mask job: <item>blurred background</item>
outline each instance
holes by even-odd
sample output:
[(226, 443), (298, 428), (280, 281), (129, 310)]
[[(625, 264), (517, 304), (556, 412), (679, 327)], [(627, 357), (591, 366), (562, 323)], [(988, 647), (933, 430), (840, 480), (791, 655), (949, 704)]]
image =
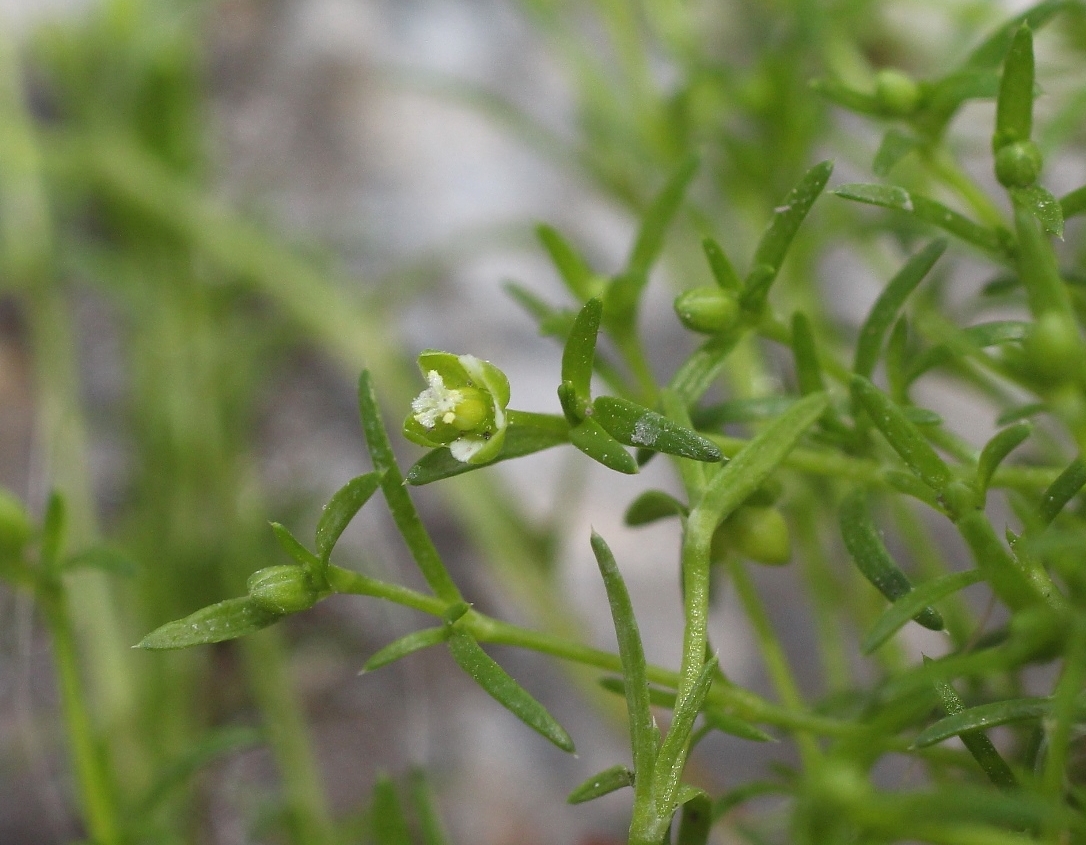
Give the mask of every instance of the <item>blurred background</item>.
[[(693, 344), (669, 309), (676, 290), (710, 281), (697, 241), (712, 233), (744, 263), (775, 203), (815, 161), (836, 159), (835, 180), (868, 179), (878, 133), (840, 117), (807, 87), (811, 78), (831, 73), (868, 89), (874, 70), (894, 66), (923, 78), (976, 43), (1013, 3), (848, 0), (643, 0), (3, 0), (0, 18), (0, 482), (40, 515), (51, 489), (68, 502), (67, 550), (102, 548), (130, 566), (75, 571), (67, 583), (99, 753), (110, 762), (121, 806), (142, 808), (146, 843), (356, 842), (376, 778), (425, 768), (452, 841), (483, 845), (622, 842), (628, 820), (628, 794), (570, 808), (563, 797), (586, 777), (629, 756), (621, 704), (586, 675), (528, 653), (494, 653), (573, 733), (580, 755), (563, 756), (480, 693), (439, 649), (420, 653), (371, 675), (357, 676), (368, 655), (426, 620), (370, 599), (337, 597), (246, 640), (166, 654), (130, 650), (151, 628), (243, 591), (251, 571), (288, 560), (273, 542), (270, 519), (309, 539), (327, 497), (368, 466), (357, 418), (356, 377), (370, 367), (405, 467), (421, 452), (394, 434), (421, 381), (412, 361), (424, 347), (471, 353), (499, 364), (511, 378), (514, 408), (555, 413), (560, 349), (502, 288), (508, 280), (554, 306), (571, 304), (532, 229), (543, 221), (566, 233), (602, 275), (622, 269), (640, 213), (671, 172), (693, 152), (702, 165), (649, 292), (643, 323), (656, 375), (665, 379)], [(676, 570), (678, 527), (622, 528), (622, 510), (646, 486), (675, 487), (661, 460), (635, 478), (618, 477), (565, 452), (535, 456), (416, 491), (416, 501), (466, 597), (485, 612), (614, 647), (611, 622), (588, 543), (590, 526), (606, 536), (630, 581), (650, 660), (675, 666), (682, 632)], [(49, 845), (83, 838), (49, 640), (30, 594), (0, 586), (0, 843)], [(824, 201), (805, 228), (781, 287), (796, 301), (818, 296), (831, 303), (827, 318), (849, 327), (867, 310), (897, 253), (873, 238), (864, 260), (834, 250), (835, 231), (862, 225), (853, 211)], [(333, 562), (415, 587), (421, 582), (377, 498), (349, 528)], [(702, 747), (693, 769), (707, 787), (723, 789), (791, 753), (717, 736)], [(818, 669), (803, 653), (810, 612), (787, 570), (764, 570), (758, 580), (787, 631), (800, 675), (817, 691)], [(739, 683), (767, 690), (748, 632), (723, 595), (712, 629), (724, 669)], [(750, 348), (725, 386), (729, 397), (771, 394), (781, 378), (772, 358)], [(991, 106), (968, 107), (958, 126), (965, 156), (987, 152)], [(1080, 19), (1049, 36), (1056, 47), (1082, 49)], [(1054, 180), (1073, 188), (1086, 178), (1079, 165), (1056, 162)]]

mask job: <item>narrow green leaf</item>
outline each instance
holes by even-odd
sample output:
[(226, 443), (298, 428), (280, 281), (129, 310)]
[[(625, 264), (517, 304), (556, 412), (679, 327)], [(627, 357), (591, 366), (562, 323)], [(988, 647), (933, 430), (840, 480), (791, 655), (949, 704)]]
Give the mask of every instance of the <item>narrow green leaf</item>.
[[(1015, 776), (989, 739), (981, 730), (965, 730), (959, 734), (963, 743), (993, 783), (1000, 787), (1011, 788), (1018, 784)], [(933, 677), (933, 683), (945, 710), (950, 717), (959, 716), (965, 711), (963, 702), (949, 682), (939, 677)], [(925, 656), (925, 665), (930, 665), (931, 661)]]
[(890, 445), (915, 474), (938, 494), (942, 494), (953, 477), (948, 467), (899, 406), (862, 376), (854, 375), (851, 381), (851, 389), (857, 404), (863, 408)]
[(368, 659), (363, 666), (362, 672), (370, 672), (396, 661), (408, 655), (425, 648), (445, 642), (450, 634), (448, 625), (443, 625), (412, 632), (399, 638), (382, 648)]
[(1021, 421), (1002, 430), (989, 440), (982, 450), (978, 463), (975, 485), (982, 495), (988, 488), (995, 471), (1003, 460), (1015, 449), (1031, 435), (1033, 428), (1032, 424), (1027, 421)]
[(1038, 29), (1060, 10), (1069, 6), (1068, 0), (1044, 0), (1007, 21), (998, 28), (980, 45), (970, 54), (965, 63), (966, 67), (987, 68), (995, 68), (1004, 60), (1019, 30), (1024, 25), (1034, 30)]
[(567, 288), (573, 295), (577, 301), (586, 301), (593, 296), (593, 284), (594, 275), (589, 265), (559, 232), (551, 226), (543, 224), (536, 227), (536, 234), (552, 260)]
[(717, 284), (724, 290), (738, 294), (742, 288), (742, 283), (733, 266), (720, 244), (709, 236), (702, 241), (703, 250), (706, 256), (712, 273)]
[(416, 768), (409, 773), (409, 790), (417, 821), (422, 845), (449, 845), (450, 841), (438, 814), (434, 797), (428, 778), (423, 770)]
[(361, 374), (359, 384), (359, 408), (365, 437), (373, 468), (381, 477), (381, 488), (395, 523), (426, 581), (435, 594), (448, 601), (461, 601), (462, 596), (445, 567), (413, 504), (396, 461), (387, 432), (384, 426), (370, 373), (367, 369)]
[(253, 633), (274, 623), (280, 616), (250, 602), (247, 597), (229, 599), (206, 607), (186, 617), (162, 625), (143, 638), (135, 647), (151, 650), (176, 649), (225, 641)]
[(679, 166), (649, 206), (644, 216), (627, 265), (627, 274), (637, 278), (645, 278), (661, 252), (667, 228), (680, 207), (687, 188), (697, 171), (700, 161), (695, 157), (690, 157)]
[(950, 120), (966, 101), (976, 99), (991, 99), (997, 95), (1000, 77), (993, 67), (1003, 58), (1001, 54), (999, 58), (991, 67), (963, 67), (928, 85), (923, 108), (913, 123), (925, 138), (935, 140), (941, 136)]
[(1048, 715), (1051, 709), (1051, 698), (1020, 698), (1006, 700), (968, 708), (940, 720), (920, 733), (913, 742), (914, 748), (925, 748), (949, 738), (974, 730), (983, 730), (1005, 724), (1043, 718)]
[(862, 326), (857, 343), (853, 370), (859, 375), (870, 378), (880, 355), (885, 334), (897, 317), (906, 300), (928, 273), (945, 250), (947, 245), (946, 240), (940, 239), (931, 242), (921, 250), (912, 256), (887, 285), (877, 299)]
[(685, 360), (673, 376), (668, 386), (689, 406), (696, 404), (713, 383), (725, 364), (727, 358), (742, 335), (737, 330), (714, 335)]
[(67, 507), (64, 499), (57, 491), (52, 491), (49, 496), (43, 518), (40, 546), (41, 567), (47, 572), (58, 572), (61, 566), (65, 526), (67, 521)]
[(588, 778), (573, 790), (566, 799), (569, 804), (578, 804), (587, 802), (623, 788), (634, 786), (634, 774), (624, 765), (619, 764), (604, 770)]
[(873, 164), (873, 171), (877, 176), (884, 177), (903, 159), (919, 147), (921, 143), (918, 139), (894, 127), (885, 134), (876, 153)]
[[(884, 545), (879, 532), (870, 515), (867, 505), (867, 492), (859, 487), (843, 500), (840, 512), (840, 528), (847, 550), (861, 574), (891, 602), (896, 602), (912, 591), (912, 584), (893, 559)], [(943, 630), (944, 624), (941, 615), (932, 608), (925, 605), (912, 616), (918, 623), (933, 630)]]
[(996, 109), (995, 133), (993, 139), (993, 150), (998, 151), (1007, 144), (1029, 140), (1032, 132), (1032, 116), (1034, 89), (1034, 64), (1032, 32), (1028, 24), (1022, 24), (1014, 34), (1005, 58)]
[(134, 577), (139, 569), (138, 564), (124, 551), (115, 547), (103, 545), (96, 545), (80, 553), (68, 557), (63, 564), (63, 569), (67, 571), (83, 568), (95, 569), (111, 574), (126, 578)]
[(785, 395), (774, 395), (746, 399), (732, 400), (703, 408), (695, 409), (692, 415), (693, 422), (698, 429), (718, 429), (728, 424), (765, 422), (776, 418), (796, 404), (796, 397)]
[(964, 572), (954, 573), (934, 579), (906, 592), (881, 614), (862, 641), (861, 649), (864, 654), (870, 654), (879, 648), (909, 621), (940, 600), (968, 586), (982, 581), (983, 577), (979, 570), (974, 569)]
[(979, 350), (990, 347), (1025, 340), (1029, 333), (1031, 324), (1024, 321), (994, 321), (961, 329), (945, 342), (930, 348), (915, 356), (905, 371), (904, 376), (906, 384), (910, 384), (926, 372), (941, 365), (954, 362), (956, 358), (968, 355), (976, 355)]
[(568, 309), (555, 308), (526, 288), (513, 282), (505, 282), (502, 289), (537, 322), (539, 333), (543, 336), (554, 337), (564, 340), (572, 329), (576, 314)]
[(707, 489), (700, 506), (721, 521), (756, 491), (781, 463), (807, 430), (811, 427), (827, 407), (828, 398), (825, 392), (804, 397), (791, 406), (744, 447), (714, 478)]
[(701, 711), (706, 723), (714, 729), (739, 738), (757, 742), (777, 742), (774, 737), (758, 728), (747, 721), (727, 713), (719, 708), (706, 704)]
[(884, 359), (886, 376), (892, 398), (898, 401), (903, 401), (907, 398), (908, 383), (906, 376), (906, 363), (909, 358), (909, 325), (906, 317), (902, 316), (896, 321), (887, 341)]
[(875, 116), (881, 115), (883, 110), (881, 105), (872, 94), (851, 88), (839, 79), (831, 78), (820, 78), (811, 81), (810, 88), (835, 103), (853, 112)]
[(574, 395), (581, 405), (587, 405), (591, 400), (591, 379), (598, 333), (604, 307), (600, 299), (592, 298), (584, 305), (578, 315), (564, 347), (561, 369), (561, 376), (563, 383), (570, 385)]
[(943, 509), (935, 492), (912, 473), (890, 468), (883, 470), (881, 474), (884, 481), (893, 489), (899, 492), (912, 497), (926, 504), (933, 509), (939, 511)]
[(1064, 227), (1064, 212), (1061, 203), (1046, 189), (1039, 185), (1032, 185), (1024, 188), (1015, 188), (1011, 190), (1011, 195), (1015, 203), (1027, 209), (1041, 224), (1043, 229), (1046, 233), (1062, 239)]
[(681, 702), (677, 702), (673, 710), (673, 718), (658, 754), (652, 776), (653, 795), (657, 805), (657, 810), (662, 816), (673, 813), (673, 807), (679, 803), (680, 781), (689, 749), (691, 736), (696, 718), (703, 705), (717, 669), (717, 658), (713, 657), (705, 663), (688, 696)]
[(764, 305), (769, 289), (801, 224), (828, 181), (833, 169), (832, 161), (823, 161), (810, 169), (776, 209), (768, 227), (758, 243), (751, 264), (752, 269), (746, 280), (742, 301), (743, 309), (757, 314)]
[(412, 845), (408, 822), (392, 781), (387, 775), (381, 775), (374, 784), (370, 819), (373, 841), (382, 845)]
[(1049, 525), (1067, 504), (1086, 484), (1086, 463), (1080, 458), (1076, 458), (1069, 464), (1043, 493), (1037, 515), (1043, 525)]
[(625, 523), (630, 526), (641, 526), (665, 518), (677, 516), (685, 516), (688, 511), (686, 506), (670, 494), (657, 490), (648, 490), (639, 495), (630, 505), (625, 512), (624, 519)]
[(645, 778), (651, 775), (657, 752), (657, 733), (650, 706), (645, 656), (630, 597), (614, 557), (603, 538), (593, 531), (591, 540), (592, 549), (605, 585), (615, 629), (623, 672), (634, 768), (639, 777)]
[(637, 474), (638, 466), (633, 456), (592, 417), (588, 417), (570, 430), (569, 437), (571, 443), (582, 452), (610, 469), (627, 474)]
[(712, 804), (707, 794), (700, 789), (686, 797), (680, 792), (680, 800), (682, 807), (679, 828), (676, 840), (676, 845), (706, 845), (708, 840), (713, 821)]
[(147, 819), (169, 798), (184, 787), (193, 776), (206, 766), (226, 755), (259, 745), (265, 739), (263, 731), (254, 728), (229, 726), (212, 730), (182, 752), (162, 769), (150, 786), (130, 811), (133, 827), (138, 827), (141, 820)]
[(317, 525), (315, 542), (320, 560), (326, 564), (336, 543), (349, 523), (379, 487), (381, 477), (380, 473), (372, 472), (354, 478), (336, 492), (325, 506)]
[(279, 523), (273, 522), (269, 524), (276, 540), (282, 549), (297, 563), (310, 572), (315, 571), (321, 567), (321, 561), (298, 541), (287, 528)]
[(619, 442), (629, 446), (648, 449), (700, 461), (715, 462), (722, 460), (723, 456), (715, 444), (682, 425), (654, 411), (624, 399), (608, 396), (600, 396), (593, 403), (593, 418), (613, 437)]
[(448, 641), (449, 650), (457, 664), (491, 696), (523, 722), (559, 748), (570, 753), (575, 751), (573, 741), (569, 735), (547, 710), (526, 691), (493, 660), (489, 657), (472, 637), (463, 631), (453, 628)]
[(752, 781), (736, 788), (718, 797), (713, 806), (713, 819), (719, 819), (736, 807), (751, 799), (765, 795), (789, 794), (793, 790), (788, 786), (778, 782), (766, 781)]
[(1064, 195), (1059, 201), (1063, 218), (1066, 219), (1076, 216), (1086, 211), (1086, 185), (1085, 185)]
[(832, 193), (846, 199), (905, 212), (922, 221), (938, 227), (983, 250), (1002, 262), (1009, 258), (1006, 244), (1000, 234), (993, 230), (978, 224), (961, 214), (936, 201), (920, 195), (913, 194), (898, 186), (863, 183), (849, 183), (836, 188)]
[(1012, 610), (1020, 610), (1047, 600), (1051, 603), (1059, 603), (1060, 596), (1043, 571), (1028, 575), (1018, 561), (1013, 558), (999, 539), (983, 511), (975, 510), (966, 513), (955, 522), (956, 526), (969, 547), (974, 560), (997, 596)]
[(825, 391), (825, 385), (810, 323), (806, 316), (800, 312), (795, 312), (792, 319), (792, 349), (795, 362), (798, 386), (802, 396)]

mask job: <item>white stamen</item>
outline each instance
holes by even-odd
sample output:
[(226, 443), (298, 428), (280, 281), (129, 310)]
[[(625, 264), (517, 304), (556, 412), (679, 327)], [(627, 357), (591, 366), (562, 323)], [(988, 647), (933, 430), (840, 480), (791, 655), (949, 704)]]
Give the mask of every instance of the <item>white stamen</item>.
[(456, 408), (464, 399), (460, 390), (446, 388), (441, 375), (436, 370), (430, 370), (427, 374), (428, 388), (413, 400), (411, 405), (414, 418), (426, 429), (434, 428), (439, 419), (448, 424), (452, 423), (456, 416)]

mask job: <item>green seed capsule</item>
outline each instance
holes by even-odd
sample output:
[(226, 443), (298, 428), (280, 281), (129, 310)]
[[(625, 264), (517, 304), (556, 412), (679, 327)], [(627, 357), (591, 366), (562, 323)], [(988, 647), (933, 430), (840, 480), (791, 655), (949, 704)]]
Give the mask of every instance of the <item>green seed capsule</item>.
[(878, 72), (876, 77), (875, 96), (878, 103), (886, 112), (895, 116), (905, 116), (914, 112), (920, 99), (920, 88), (917, 82), (903, 72), (895, 69), (885, 69)]
[(247, 587), (248, 593), (252, 602), (268, 612), (284, 615), (306, 610), (314, 605), (320, 597), (304, 568), (296, 565), (280, 565), (261, 569), (248, 578)]
[(1078, 362), (1081, 343), (1078, 332), (1072, 321), (1057, 311), (1048, 311), (1038, 318), (1027, 339), (1025, 347), (1029, 362), (1036, 374), (1050, 383), (1055, 384), (1064, 382), (1073, 375), (1074, 363)]
[(736, 323), (739, 315), (739, 306), (735, 295), (717, 286), (702, 286), (685, 291), (677, 296), (674, 302), (674, 309), (680, 321), (686, 327), (694, 331), (706, 334), (715, 334), (733, 327)]
[(786, 565), (791, 559), (791, 541), (788, 526), (781, 512), (775, 508), (767, 507), (748, 507), (741, 507), (727, 522), (732, 530), (735, 546), (741, 554), (753, 561), (769, 565)]
[(999, 183), (1008, 188), (1024, 188), (1033, 185), (1039, 176), (1042, 166), (1042, 155), (1034, 142), (1027, 140), (1007, 144), (998, 150), (995, 157), (995, 172)]

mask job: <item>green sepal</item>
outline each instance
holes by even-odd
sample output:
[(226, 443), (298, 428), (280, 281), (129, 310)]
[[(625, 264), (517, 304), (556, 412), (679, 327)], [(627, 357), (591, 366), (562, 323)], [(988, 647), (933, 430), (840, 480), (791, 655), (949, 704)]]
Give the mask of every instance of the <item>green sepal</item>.
[(676, 845), (706, 845), (713, 824), (712, 802), (703, 790), (684, 784), (680, 789), (678, 801), (682, 808), (676, 841)]
[[(248, 597), (252, 606), (261, 608), (278, 617), (307, 610), (331, 592), (326, 583), (322, 584), (304, 567), (291, 564), (267, 567), (253, 573), (247, 580)], [(324, 581), (322, 572), (320, 581)]]
[(1029, 140), (1032, 132), (1032, 116), (1034, 92), (1034, 63), (1032, 31), (1028, 24), (1023, 24), (1015, 31), (1005, 58), (996, 108), (995, 131), (992, 142), (993, 151), (997, 152), (1007, 145), (1016, 142)]
[(636, 474), (639, 466), (633, 456), (591, 416), (569, 430), (569, 441), (579, 450), (594, 460), (613, 470), (627, 474)]
[(939, 202), (920, 195), (914, 194), (899, 186), (867, 183), (847, 183), (832, 191), (834, 195), (854, 201), (905, 212), (924, 222), (942, 229), (988, 253), (999, 261), (1006, 261), (1010, 258), (1005, 236), (995, 230), (982, 226)]
[[(511, 419), (499, 451), (485, 466), (489, 466), (499, 462), (527, 455), (569, 442), (569, 428), (563, 419), (555, 417), (555, 421), (562, 424), (534, 425), (530, 422), (520, 422), (520, 417), (511, 411)], [(483, 468), (485, 465), (462, 462), (453, 457), (447, 448), (440, 448), (427, 453), (411, 467), (406, 476), (407, 484), (419, 486)]]
[(908, 297), (925, 277), (945, 250), (947, 243), (943, 238), (930, 243), (911, 257), (881, 292), (862, 325), (857, 343), (853, 369), (858, 374), (866, 378), (870, 377), (880, 356), (884, 338)]
[[(912, 584), (893, 559), (885, 546), (868, 510), (867, 503), (867, 492), (859, 487), (843, 500), (840, 512), (840, 529), (847, 551), (861, 574), (892, 603), (912, 592)], [(932, 630), (941, 631), (945, 626), (941, 615), (933, 608), (925, 606), (912, 617), (920, 624)]]
[(911, 422), (899, 406), (862, 376), (854, 375), (851, 381), (851, 390), (857, 406), (863, 408), (890, 445), (915, 474), (937, 494), (941, 494), (952, 480), (952, 475), (947, 465), (923, 436), (915, 424)]
[(1062, 239), (1064, 228), (1064, 214), (1062, 205), (1048, 190), (1038, 184), (1025, 187), (1011, 189), (1011, 195), (1015, 204), (1028, 210), (1041, 224), (1043, 229), (1046, 233)]
[(632, 402), (616, 397), (600, 396), (593, 403), (593, 418), (616, 440), (628, 446), (643, 448), (704, 462), (717, 462), (723, 460), (723, 455), (715, 444), (691, 430), (656, 412)]
[(627, 588), (613, 555), (602, 537), (593, 531), (591, 538), (591, 545), (605, 586), (615, 630), (623, 673), (633, 762), (635, 770), (645, 776), (651, 771), (656, 758), (658, 737), (654, 720), (651, 712), (645, 656), (638, 627)]
[(978, 460), (975, 485), (982, 498), (988, 488), (995, 471), (1003, 460), (1029, 437), (1033, 430), (1032, 424), (1027, 421), (1021, 421), (1002, 430), (990, 439), (983, 448)]
[(567, 288), (578, 301), (584, 301), (598, 295), (601, 285), (591, 268), (574, 247), (554, 228), (544, 223), (536, 227), (536, 235), (546, 250)]
[(525, 690), (489, 656), (468, 633), (453, 627), (447, 641), (450, 653), (459, 666), (488, 694), (523, 722), (562, 750), (571, 753), (576, 751), (571, 737), (545, 708)]
[(279, 523), (273, 521), (270, 525), (276, 540), (282, 549), (294, 560), (308, 571), (315, 572), (322, 570), (322, 564), (320, 559), (301, 544), (286, 527)]
[(757, 245), (751, 264), (751, 270), (745, 281), (741, 302), (743, 309), (752, 314), (760, 313), (765, 303), (769, 289), (800, 226), (814, 202), (821, 193), (833, 171), (833, 162), (823, 161), (810, 169), (776, 209), (768, 227)]
[(586, 302), (577, 316), (565, 344), (562, 357), (561, 372), (562, 384), (568, 386), (567, 390), (572, 391), (573, 398), (581, 405), (585, 405), (591, 401), (591, 381), (597, 338), (603, 311), (603, 304), (600, 299), (594, 298)]
[[(962, 742), (995, 785), (1006, 788), (1017, 787), (1017, 780), (1009, 767), (982, 729), (975, 728), (962, 731), (958, 734)], [(933, 684), (944, 708), (950, 717), (961, 717), (965, 710), (963, 702), (950, 682), (938, 677), (933, 677)], [(930, 666), (932, 661), (925, 656), (923, 665)], [(918, 737), (913, 747), (920, 747), (920, 737)], [(933, 728), (941, 723), (937, 723), (920, 735), (922, 736)]]
[(370, 672), (389, 664), (420, 650), (447, 641), (450, 634), (450, 628), (446, 625), (442, 625), (412, 632), (399, 638), (380, 649), (365, 662), (362, 669), (363, 673)]
[(624, 516), (624, 523), (630, 526), (639, 526), (648, 524), (664, 518), (687, 515), (688, 509), (684, 504), (674, 497), (667, 493), (659, 490), (649, 490), (640, 494), (628, 507)]
[(626, 765), (618, 764), (595, 774), (584, 781), (567, 796), (567, 803), (576, 805), (587, 802), (611, 793), (623, 788), (634, 786), (634, 774)]
[(272, 624), (282, 616), (255, 604), (247, 597), (229, 599), (206, 607), (186, 617), (162, 625), (143, 638), (135, 647), (151, 650), (177, 649), (220, 642), (251, 634)]
[(937, 578), (913, 588), (898, 599), (882, 613), (861, 642), (861, 651), (865, 654), (871, 654), (887, 641), (908, 622), (921, 613), (929, 606), (959, 590), (983, 580), (983, 576), (977, 569), (964, 572), (954, 573)]
[(316, 528), (315, 541), (318, 555), (323, 564), (327, 562), (336, 543), (349, 523), (379, 487), (382, 473), (371, 472), (352, 479), (335, 493), (323, 509)]

